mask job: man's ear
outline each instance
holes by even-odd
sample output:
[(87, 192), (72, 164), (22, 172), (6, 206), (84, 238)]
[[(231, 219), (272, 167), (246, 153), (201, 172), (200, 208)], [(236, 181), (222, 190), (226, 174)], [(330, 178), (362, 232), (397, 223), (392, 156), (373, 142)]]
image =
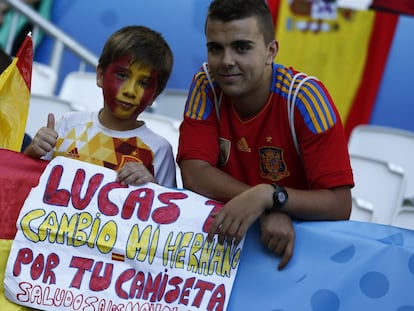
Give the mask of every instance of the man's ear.
[(99, 64), (96, 71), (96, 82), (98, 87), (102, 88), (103, 84), (103, 73), (102, 69)]
[(269, 43), (267, 49), (268, 53), (268, 57), (266, 61), (267, 64), (271, 64), (273, 63), (276, 56), (277, 56), (278, 50), (278, 41), (274, 40), (273, 41)]

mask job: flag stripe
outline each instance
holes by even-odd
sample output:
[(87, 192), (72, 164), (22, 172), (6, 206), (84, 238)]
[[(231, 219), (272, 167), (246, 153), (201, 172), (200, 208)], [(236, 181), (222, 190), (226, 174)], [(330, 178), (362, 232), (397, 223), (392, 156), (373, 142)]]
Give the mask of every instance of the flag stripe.
[(49, 161), (34, 159), (22, 153), (0, 148), (0, 185), (1, 183), (0, 192), (0, 239), (13, 239), (16, 233), (16, 222), (19, 214), (24, 202), (32, 187), (37, 186), (41, 174)]
[(33, 44), (31, 36), (31, 34), (28, 34), (22, 44), (16, 56), (18, 60), (17, 63), (17, 67), (30, 93), (31, 87), (32, 68), (33, 62)]
[(373, 0), (372, 5), (369, 7), (372, 9), (391, 12), (400, 14), (413, 15), (414, 15), (414, 1), (410, 0)]
[(1, 73), (0, 78), (0, 148), (4, 148), (16, 151), (20, 151), (23, 142), (30, 102), (30, 92), (33, 57), (33, 48), (31, 36), (27, 36), (24, 41), (12, 63)]
[(353, 128), (360, 124), (368, 124), (370, 119), (382, 78), (385, 67), (397, 24), (398, 20), (398, 15), (377, 12), (375, 18), (374, 25), (369, 45), (367, 60), (365, 64), (364, 72), (358, 90), (354, 99), (347, 119), (345, 123), (345, 131), (348, 139)]
[(0, 149), (0, 236), (0, 310), (14, 311), (33, 310), (13, 303), (6, 299), (4, 295), (4, 285), (3, 281), (8, 255), (17, 229), (16, 224), (22, 206), (31, 189), (38, 184), (41, 173), (49, 161), (34, 159), (21, 153), (5, 149)]

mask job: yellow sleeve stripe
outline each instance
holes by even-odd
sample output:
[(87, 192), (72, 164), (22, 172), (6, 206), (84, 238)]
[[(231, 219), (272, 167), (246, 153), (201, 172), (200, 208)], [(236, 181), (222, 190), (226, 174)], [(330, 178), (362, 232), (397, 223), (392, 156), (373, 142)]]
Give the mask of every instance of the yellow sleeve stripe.
[(212, 108), (212, 104), (207, 95), (210, 91), (210, 87), (207, 79), (204, 72), (201, 71), (195, 75), (194, 79), (189, 92), (189, 99), (188, 104), (185, 111), (185, 115), (190, 118), (198, 120), (202, 120), (207, 118), (211, 112)]
[[(314, 133), (321, 133), (332, 127), (336, 122), (336, 116), (329, 98), (317, 80), (309, 80), (303, 84), (298, 94), (296, 103), (295, 104), (295, 109), (298, 109), (301, 113), (309, 129)], [(289, 89), (293, 76), (291, 71), (284, 68), (279, 67), (276, 74), (275, 85), (274, 92), (278, 93), (287, 100)], [(296, 80), (292, 91), (294, 92), (303, 77), (301, 77)]]

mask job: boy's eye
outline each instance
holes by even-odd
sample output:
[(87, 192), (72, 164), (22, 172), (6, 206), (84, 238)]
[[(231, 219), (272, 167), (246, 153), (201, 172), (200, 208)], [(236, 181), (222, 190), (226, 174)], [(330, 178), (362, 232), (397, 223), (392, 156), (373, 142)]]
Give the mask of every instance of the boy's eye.
[(147, 87), (149, 83), (147, 79), (143, 79), (145, 80), (140, 80), (140, 82), (139, 82), (141, 86), (145, 88), (146, 87)]
[(122, 80), (124, 80), (128, 78), (128, 74), (125, 72), (117, 72), (115, 73), (116, 77), (117, 77)]
[(153, 84), (153, 80), (149, 78), (145, 78), (145, 79), (140, 80), (139, 83), (143, 88), (148, 88), (152, 86)]

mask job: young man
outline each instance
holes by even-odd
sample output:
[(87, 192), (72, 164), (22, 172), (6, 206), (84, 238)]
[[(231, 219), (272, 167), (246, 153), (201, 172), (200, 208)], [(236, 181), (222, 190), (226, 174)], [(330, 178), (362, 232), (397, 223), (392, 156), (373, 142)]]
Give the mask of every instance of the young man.
[[(180, 131), (179, 151), (177, 159), (181, 169), (184, 186), (198, 193), (226, 202), (222, 210), (216, 213), (208, 235), (211, 240), (216, 233), (220, 241), (228, 240), (238, 242), (245, 234), (252, 223), (260, 217), (262, 241), (271, 251), (281, 256), (279, 269), (283, 268), (292, 257), (295, 237), (292, 219), (311, 220), (344, 220), (349, 218), (351, 207), (351, 188), (354, 184), (347, 146), (340, 117), (329, 94), (322, 83), (313, 79), (309, 80), (303, 75), (295, 79), (290, 96), (289, 89), (296, 73), (293, 69), (273, 63), (278, 51), (271, 14), (264, 0), (213, 0), (210, 5), (205, 26), (208, 54), (208, 65), (195, 74), (191, 86)], [(294, 118), (290, 123), (288, 115), (288, 101), (294, 97)], [(291, 123), (294, 128), (298, 142), (298, 151), (292, 136)], [(215, 98), (219, 104), (219, 108), (215, 107)], [(295, 96), (295, 89), (300, 92)]]
[(34, 137), (31, 144), (26, 148), (25, 153), (33, 157), (49, 159), (58, 156), (72, 157), (80, 160), (107, 167), (118, 171), (118, 181), (125, 184), (137, 185), (149, 182), (156, 182), (167, 187), (176, 187), (175, 164), (171, 145), (166, 139), (156, 134), (147, 127), (144, 122), (136, 119), (146, 107), (150, 106), (165, 87), (171, 73), (173, 62), (173, 56), (169, 46), (160, 34), (144, 26), (127, 26), (114, 33), (107, 41), (100, 57), (97, 72), (97, 85), (103, 90), (103, 107), (100, 111), (92, 112), (72, 112), (63, 116), (56, 126), (53, 114), (49, 114), (47, 126), (40, 129)]

